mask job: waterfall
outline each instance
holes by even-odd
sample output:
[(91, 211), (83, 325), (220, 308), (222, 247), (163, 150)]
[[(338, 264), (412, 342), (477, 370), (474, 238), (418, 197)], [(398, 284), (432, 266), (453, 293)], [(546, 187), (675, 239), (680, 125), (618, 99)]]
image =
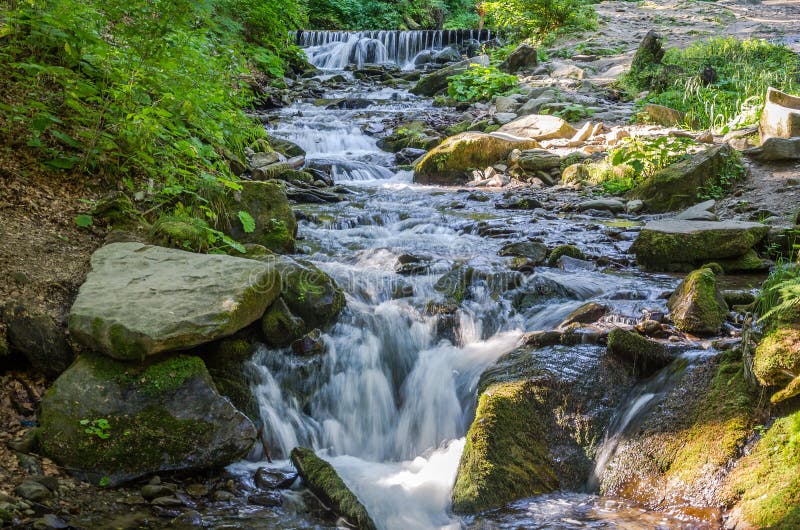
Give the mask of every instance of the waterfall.
[(390, 63), (406, 69), (413, 67), (415, 58), (423, 52), (430, 51), (439, 51), (451, 45), (458, 47), (469, 41), (483, 43), (491, 40), (491, 30), (435, 30), (395, 31), (379, 30), (353, 32), (341, 31), (320, 31), (308, 30), (293, 32), (293, 37), (298, 45), (304, 49), (311, 63), (318, 68), (325, 70), (340, 70), (351, 64), (359, 68), (368, 63)]

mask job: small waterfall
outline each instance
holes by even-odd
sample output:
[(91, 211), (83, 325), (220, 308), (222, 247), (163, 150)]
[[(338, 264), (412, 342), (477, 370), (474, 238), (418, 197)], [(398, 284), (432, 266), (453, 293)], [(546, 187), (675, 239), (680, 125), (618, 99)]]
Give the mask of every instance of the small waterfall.
[(412, 68), (416, 57), (424, 51), (438, 51), (452, 45), (459, 47), (471, 40), (479, 44), (491, 40), (492, 36), (491, 30), (434, 30), (394, 31), (378, 30), (353, 32), (339, 31), (321, 31), (305, 30), (292, 33), (296, 43), (305, 50), (310, 62), (318, 68), (325, 70), (340, 70), (351, 64), (361, 68), (366, 63), (393, 64), (405, 69)]
[(625, 402), (626, 404), (617, 411), (612, 418), (604, 440), (597, 453), (593, 471), (587, 482), (587, 491), (597, 491), (600, 486), (604, 472), (614, 457), (618, 447), (628, 433), (634, 432), (646, 417), (668, 392), (672, 390), (680, 381), (686, 372), (691, 369), (698, 359), (709, 354), (708, 352), (690, 351), (682, 354), (674, 361), (647, 380), (640, 383), (633, 388)]

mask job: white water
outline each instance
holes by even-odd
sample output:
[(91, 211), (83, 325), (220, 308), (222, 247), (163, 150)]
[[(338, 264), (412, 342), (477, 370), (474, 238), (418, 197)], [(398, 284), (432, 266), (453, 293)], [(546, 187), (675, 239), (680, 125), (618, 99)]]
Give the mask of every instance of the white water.
[[(259, 380), (254, 390), (258, 399), (269, 451), (275, 459), (285, 458), (296, 445), (308, 446), (330, 461), (367, 508), (379, 528), (386, 530), (460, 527), (461, 522), (450, 513), (450, 496), (466, 432), (474, 414), (477, 383), (482, 372), (517, 344), (523, 330), (551, 329), (584, 300), (597, 298), (630, 316), (642, 309), (664, 306), (657, 283), (594, 271), (539, 271), (525, 278), (520, 288), (496, 291), (486, 281), (471, 286), (466, 300), (459, 307), (450, 333), (442, 333), (440, 317), (425, 310), (429, 301), (444, 302), (444, 296), (433, 288), (438, 278), (460, 262), (485, 272), (508, 271), (497, 252), (506, 240), (481, 237), (474, 232), (475, 222), (447, 206), (464, 198), (457, 192), (412, 185), (410, 173), (392, 170), (392, 155), (381, 152), (361, 127), (379, 113), (395, 114), (432, 108), (400, 91), (392, 91), (379, 107), (360, 111), (327, 109), (303, 101), (281, 111), (280, 121), (269, 133), (294, 141), (308, 151), (309, 164), (328, 165), (337, 183), (345, 183), (357, 192), (346, 202), (307, 209), (318, 221), (301, 223), (299, 243), (308, 247), (308, 257), (332, 276), (347, 293), (347, 308), (336, 325), (325, 334), (326, 354), (309, 358), (293, 356), (286, 351), (262, 348), (252, 360)], [(407, 252), (432, 258), (429, 273), (403, 278), (393, 271), (398, 257)], [(563, 220), (540, 218), (535, 225), (550, 246), (561, 243)], [(568, 373), (589, 359), (578, 348), (572, 353), (553, 357), (554, 367)], [(530, 214), (507, 212), (500, 220), (505, 226), (518, 228), (523, 235), (531, 230)], [(530, 308), (515, 310), (511, 305), (515, 292), (545, 293)], [(586, 250), (597, 244), (597, 232), (582, 230), (569, 236)], [(393, 291), (403, 283), (412, 286), (414, 295), (394, 300)], [(489, 219), (497, 213), (493, 207), (474, 204), (469, 208)], [(617, 290), (641, 293), (633, 299), (610, 299)], [(354, 89), (351, 96), (366, 97)]]
[(406, 69), (413, 69), (415, 58), (421, 53), (427, 51), (439, 51), (450, 45), (458, 46), (467, 41), (484, 42), (491, 39), (491, 32), (487, 30), (416, 30), (414, 31), (368, 31), (356, 32), (334, 31), (304, 31), (297, 36), (298, 43), (304, 48), (312, 65), (324, 70), (341, 70), (351, 64), (361, 68), (367, 63), (378, 64), (391, 63)]

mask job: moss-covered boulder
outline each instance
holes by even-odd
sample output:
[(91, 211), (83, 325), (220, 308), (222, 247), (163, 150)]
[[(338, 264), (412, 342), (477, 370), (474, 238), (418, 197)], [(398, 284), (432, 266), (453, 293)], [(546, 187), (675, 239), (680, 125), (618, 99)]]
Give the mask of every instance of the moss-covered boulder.
[(281, 272), (275, 267), (258, 261), (222, 255), (206, 255), (134, 243), (114, 243), (97, 250), (91, 258), (91, 269), (70, 311), (68, 325), (72, 337), (88, 349), (119, 359), (133, 360), (168, 351), (186, 349), (228, 336), (259, 319), (281, 291)]
[(433, 148), (441, 141), (441, 137), (433, 130), (427, 127), (425, 123), (420, 121), (412, 121), (397, 126), (392, 133), (383, 138), (378, 141), (378, 147), (385, 150), (396, 153), (406, 148), (422, 149), (427, 150)]
[(691, 365), (683, 358), (667, 367), (666, 380), (670, 382), (654, 408), (645, 408), (633, 418), (600, 477), (600, 494), (618, 496), (634, 500), (652, 509), (678, 508), (686, 514), (695, 509), (716, 508), (724, 504), (722, 483), (734, 460), (738, 458), (752, 430), (756, 400), (744, 378), (741, 357), (736, 350)]
[(800, 443), (800, 410), (777, 419), (744, 458), (739, 460), (726, 479), (723, 491), (723, 503), (732, 507), (728, 519), (737, 528), (766, 528), (782, 530), (792, 530), (800, 527), (800, 452), (797, 447)]
[(258, 379), (250, 367), (249, 362), (256, 351), (257, 343), (238, 334), (233, 337), (224, 339), (201, 349), (198, 353), (203, 360), (219, 393), (231, 400), (235, 407), (253, 421), (255, 425), (260, 426), (260, 414), (258, 402), (251, 389), (258, 383)]
[(131, 364), (91, 354), (84, 354), (60, 376), (44, 396), (41, 405), (39, 440), (44, 453), (61, 465), (96, 483), (114, 485), (153, 473), (221, 467), (243, 456), (255, 441), (256, 431), (252, 423), (218, 393), (204, 364), (197, 356), (175, 356), (145, 364)]
[(564, 245), (560, 245), (552, 249), (547, 259), (548, 266), (557, 268), (559, 260), (562, 256), (565, 256), (576, 259), (585, 260), (586, 256), (580, 249), (573, 245), (566, 244)]
[(449, 138), (433, 149), (416, 165), (414, 175), (414, 182), (423, 184), (456, 185), (464, 184), (472, 179), (470, 172), (477, 169), (482, 170), (491, 165), (505, 160), (508, 155), (515, 149), (525, 150), (539, 147), (538, 142), (501, 135), (472, 132), (467, 132)]
[(293, 315), (302, 319), (306, 326), (304, 333), (315, 328), (325, 328), (333, 323), (346, 304), (346, 300), (343, 292), (334, 279), (309, 261), (297, 260), (282, 256), (264, 256), (257, 259), (271, 266), (278, 272), (280, 280), (280, 296), (282, 300)]
[(293, 314), (283, 299), (279, 297), (267, 310), (262, 319), (262, 329), (265, 340), (270, 344), (274, 346), (286, 346), (300, 338), (309, 331), (308, 327), (302, 319)]
[(768, 226), (758, 223), (735, 221), (705, 221), (664, 220), (648, 222), (640, 232), (630, 250), (636, 257), (638, 263), (646, 269), (656, 271), (686, 270), (713, 261), (738, 258), (746, 254), (758, 243), (763, 240), (769, 230)]
[(717, 287), (715, 273), (709, 268), (701, 268), (689, 274), (678, 286), (667, 302), (673, 324), (680, 330), (698, 335), (712, 335), (718, 333), (721, 326), (727, 316), (728, 308), (723, 296)]
[(472, 60), (466, 60), (448, 66), (432, 72), (421, 77), (416, 84), (411, 90), (412, 94), (423, 96), (433, 96), (442, 91), (446, 90), (448, 86), (449, 78), (467, 71), (472, 63)]
[(582, 488), (592, 468), (596, 451), (615, 408), (623, 400), (633, 383), (633, 379), (616, 359), (605, 356), (600, 347), (582, 345), (578, 346), (523, 347), (505, 355), (482, 375), (479, 385), (479, 399), (475, 418), (468, 432), (453, 492), (453, 510), (459, 513), (474, 513), (503, 505), (518, 499), (559, 489), (568, 490)]
[(695, 204), (702, 193), (713, 188), (723, 188), (744, 174), (739, 155), (725, 143), (707, 149), (666, 167), (658, 171), (638, 185), (629, 194), (629, 198), (643, 200), (648, 212), (666, 212), (687, 208)]
[(756, 349), (753, 362), (754, 373), (761, 384), (768, 387), (777, 386), (784, 386), (791, 382), (796, 376), (800, 375), (800, 325), (788, 325), (778, 327), (770, 331), (759, 343)]
[(607, 352), (629, 365), (632, 373), (638, 377), (648, 377), (669, 364), (674, 360), (675, 356), (661, 343), (644, 337), (636, 333), (618, 328), (613, 328), (607, 337)]
[(310, 448), (298, 447), (291, 450), (291, 460), (306, 486), (327, 506), (338, 515), (360, 530), (375, 530), (376, 526), (363, 505), (342, 480), (334, 468), (328, 462), (318, 457)]
[[(226, 206), (228, 213), (229, 233), (235, 240), (245, 243), (256, 243), (276, 252), (289, 253), (294, 252), (297, 221), (287, 199), (285, 186), (282, 181), (269, 180), (267, 181), (241, 181), (242, 189), (235, 192)], [(239, 217), (239, 211), (245, 211), (251, 215), (255, 223), (252, 231), (246, 231)], [(286, 167), (274, 176), (282, 174), (291, 169)]]

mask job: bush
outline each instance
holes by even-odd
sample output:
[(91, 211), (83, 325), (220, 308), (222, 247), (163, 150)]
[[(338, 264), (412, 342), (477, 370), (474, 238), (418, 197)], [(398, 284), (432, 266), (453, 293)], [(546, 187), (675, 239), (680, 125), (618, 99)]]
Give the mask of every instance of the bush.
[(449, 78), (448, 95), (456, 100), (468, 102), (487, 101), (497, 95), (506, 94), (518, 85), (518, 77), (501, 72), (494, 66), (485, 67), (473, 64), (467, 71)]
[(625, 138), (621, 146), (610, 151), (606, 159), (607, 171), (602, 171), (592, 179), (602, 186), (606, 193), (617, 195), (633, 189), (637, 184), (652, 176), (655, 172), (687, 157), (695, 145), (691, 139), (676, 137), (663, 136), (655, 138)]
[(485, 2), (488, 16), (494, 20), (498, 27), (508, 30), (523, 38), (534, 37), (541, 39), (554, 32), (561, 30), (572, 30), (591, 29), (596, 26), (596, 14), (590, 2), (586, 0), (505, 0)]
[(662, 60), (665, 75), (655, 75), (655, 84), (646, 87), (630, 76), (621, 81), (630, 94), (648, 88), (653, 92), (646, 101), (663, 105), (686, 113), (685, 124), (696, 129), (716, 129), (723, 133), (729, 130), (757, 123), (763, 106), (767, 88), (772, 86), (784, 91), (793, 92), (800, 90), (800, 59), (792, 50), (784, 46), (757, 39), (738, 40), (732, 36), (699, 42), (683, 50), (669, 49)]

